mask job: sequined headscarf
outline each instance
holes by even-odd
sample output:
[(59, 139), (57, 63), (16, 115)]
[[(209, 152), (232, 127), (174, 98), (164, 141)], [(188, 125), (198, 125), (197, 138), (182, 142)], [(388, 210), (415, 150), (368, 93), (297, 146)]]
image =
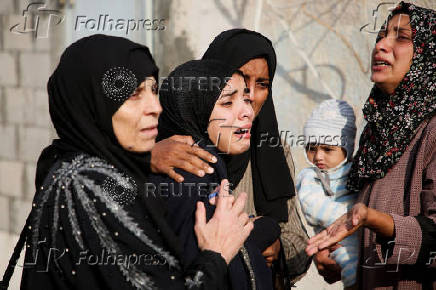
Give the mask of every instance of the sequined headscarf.
[(102, 35), (94, 35), (80, 39), (69, 46), (61, 56), (59, 64), (49, 79), (47, 87), (48, 91), (50, 116), (59, 138), (53, 141), (52, 145), (44, 149), (38, 161), (36, 183), (38, 189), (49, 169), (62, 154), (68, 152), (80, 152), (99, 157), (136, 178), (141, 183), (149, 169), (150, 153), (132, 153), (123, 149), (117, 140), (112, 127), (112, 116), (124, 102), (147, 77), (158, 77), (158, 69), (147, 47), (133, 42), (125, 38)]
[(436, 52), (436, 14), (434, 10), (418, 7), (412, 4), (401, 2), (388, 18), (387, 23), (396, 13), (407, 13), (410, 17), (410, 21), (414, 51), (411, 67), (392, 95), (386, 95), (378, 87), (374, 86), (363, 108), (364, 117), (368, 122), (360, 138), (359, 149), (355, 156), (353, 166), (349, 176), (348, 186), (350, 190), (359, 191), (367, 181), (383, 178), (386, 174), (399, 160), (414, 137), (421, 123), (436, 114), (436, 64), (435, 60)]

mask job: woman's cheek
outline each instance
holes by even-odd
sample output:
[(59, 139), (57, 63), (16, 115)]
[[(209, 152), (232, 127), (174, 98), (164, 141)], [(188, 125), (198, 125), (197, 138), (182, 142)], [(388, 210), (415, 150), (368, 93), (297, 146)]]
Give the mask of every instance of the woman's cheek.
[(207, 130), (208, 132), (209, 138), (215, 146), (219, 145), (216, 143), (220, 140), (218, 140), (218, 136), (217, 131), (218, 133), (217, 126), (217, 121), (213, 121), (209, 123), (209, 126)]

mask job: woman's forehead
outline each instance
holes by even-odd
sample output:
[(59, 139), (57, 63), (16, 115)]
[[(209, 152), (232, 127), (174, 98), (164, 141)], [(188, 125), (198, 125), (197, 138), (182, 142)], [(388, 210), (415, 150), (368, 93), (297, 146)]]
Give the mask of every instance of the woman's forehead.
[(410, 18), (411, 17), (407, 14), (400, 13), (395, 15), (394, 15), (390, 20), (388, 24), (388, 29), (391, 30), (391, 29), (398, 30), (407, 30), (411, 31)]
[(256, 80), (263, 81), (268, 81), (269, 79), (269, 71), (268, 64), (265, 58), (255, 58), (244, 64), (240, 69), (244, 74), (245, 78), (248, 79), (255, 78)]

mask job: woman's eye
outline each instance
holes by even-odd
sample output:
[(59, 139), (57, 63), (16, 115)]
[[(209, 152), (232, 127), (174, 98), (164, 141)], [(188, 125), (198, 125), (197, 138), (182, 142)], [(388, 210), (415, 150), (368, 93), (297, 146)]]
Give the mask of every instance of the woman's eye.
[(380, 41), (380, 40), (386, 36), (386, 32), (384, 31), (380, 31), (378, 35), (377, 34), (376, 42)]
[(398, 39), (403, 41), (407, 41), (411, 40), (411, 38), (407, 36), (403, 35), (399, 35), (401, 36), (398, 36)]
[(127, 99), (131, 100), (135, 100), (139, 99), (139, 93), (137, 92), (135, 92)]
[(257, 85), (257, 86), (261, 88), (269, 88), (269, 83), (263, 82), (259, 82), (255, 84)]
[(223, 106), (229, 106), (233, 104), (231, 103), (233, 102), (230, 101), (222, 103)]
[(244, 103), (245, 102), (249, 104), (252, 104), (253, 102), (254, 101), (249, 98), (245, 98), (247, 99), (244, 99)]

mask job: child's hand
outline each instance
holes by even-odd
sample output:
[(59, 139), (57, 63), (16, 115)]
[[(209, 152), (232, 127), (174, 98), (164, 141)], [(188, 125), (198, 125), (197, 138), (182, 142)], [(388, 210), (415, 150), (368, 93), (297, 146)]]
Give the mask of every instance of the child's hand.
[(306, 248), (306, 253), (311, 256), (319, 251), (329, 247), (341, 241), (348, 236), (352, 234), (363, 225), (366, 223), (368, 216), (368, 208), (362, 203), (356, 203), (350, 211), (344, 214), (328, 227), (324, 230), (310, 239)]

